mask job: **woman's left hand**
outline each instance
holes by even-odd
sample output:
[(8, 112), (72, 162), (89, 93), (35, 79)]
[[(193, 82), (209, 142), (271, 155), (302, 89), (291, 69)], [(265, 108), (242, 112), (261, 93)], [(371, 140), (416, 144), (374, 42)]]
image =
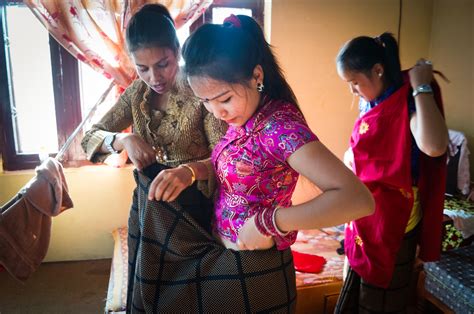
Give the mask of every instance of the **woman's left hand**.
[(150, 200), (154, 199), (158, 201), (165, 201), (170, 202), (175, 200), (178, 196), (185, 188), (189, 186), (192, 180), (192, 176), (191, 172), (187, 169), (183, 167), (176, 167), (178, 168), (169, 169), (161, 171), (154, 179), (151, 184), (149, 188), (148, 199)]
[(272, 237), (267, 237), (261, 234), (258, 230), (255, 224), (255, 216), (253, 216), (248, 219), (240, 229), (238, 235), (238, 239), (237, 244), (240, 250), (263, 250), (268, 249), (274, 246), (274, 241)]
[(410, 69), (408, 73), (410, 78), (410, 82), (412, 86), (412, 88), (415, 88), (423, 84), (430, 84), (433, 79), (433, 67), (431, 62), (422, 58), (417, 61), (417, 62), (414, 67)]

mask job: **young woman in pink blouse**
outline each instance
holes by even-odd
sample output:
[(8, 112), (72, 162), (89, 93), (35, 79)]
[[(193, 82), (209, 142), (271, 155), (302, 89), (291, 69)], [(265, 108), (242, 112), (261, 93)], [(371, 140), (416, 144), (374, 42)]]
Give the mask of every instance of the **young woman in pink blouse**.
[[(295, 240), (296, 230), (319, 228), (340, 224), (372, 213), (374, 205), (369, 190), (323, 145), (309, 128), (298, 106), (295, 95), (286, 81), (269, 45), (265, 40), (262, 30), (251, 17), (231, 15), (222, 25), (208, 24), (197, 30), (188, 40), (183, 48), (183, 54), (188, 81), (196, 96), (200, 98), (206, 109), (229, 124), (228, 132), (214, 148), (212, 159), (218, 183), (215, 210), (214, 234), (229, 248), (240, 250), (266, 249), (276, 245), (281, 250), (288, 248)], [(303, 204), (292, 206), (291, 199), (299, 174), (303, 175), (320, 188), (323, 194)], [(199, 177), (209, 173), (197, 173)]]
[[(239, 255), (236, 263), (244, 265), (252, 264), (256, 274), (268, 265), (258, 264), (258, 254), (271, 254), (278, 260), (288, 258), (280, 268), (290, 268), (295, 275), (289, 248), (296, 238), (297, 230), (334, 226), (372, 213), (374, 205), (370, 192), (347, 167), (322, 144), (308, 126), (297, 104), (296, 97), (287, 82), (258, 24), (251, 17), (231, 15), (222, 25), (208, 24), (201, 27), (190, 36), (183, 48), (184, 70), (191, 88), (209, 112), (229, 125), (227, 133), (214, 148), (211, 159), (215, 173), (211, 173), (199, 163), (188, 164), (193, 170), (196, 179), (203, 179), (216, 175), (217, 185), (213, 223), (213, 237), (224, 247), (218, 258), (227, 254), (251, 254), (243, 252), (257, 252), (252, 261), (244, 255)], [(241, 287), (256, 287), (251, 292), (260, 295), (244, 309), (236, 307), (237, 311), (243, 310), (256, 311), (283, 308), (277, 295), (295, 296), (294, 277), (290, 274), (284, 275), (291, 281), (285, 285), (277, 282), (282, 274), (270, 272), (266, 278), (257, 276)], [(322, 193), (310, 201), (297, 205), (292, 205), (291, 199), (299, 174), (303, 175), (320, 188)], [(173, 182), (155, 179), (150, 186), (148, 198), (158, 200), (174, 189)], [(231, 288), (222, 288), (227, 296), (235, 294)], [(216, 296), (212, 302), (222, 302)], [(166, 177), (166, 170), (160, 177)], [(271, 291), (264, 287), (271, 285)]]

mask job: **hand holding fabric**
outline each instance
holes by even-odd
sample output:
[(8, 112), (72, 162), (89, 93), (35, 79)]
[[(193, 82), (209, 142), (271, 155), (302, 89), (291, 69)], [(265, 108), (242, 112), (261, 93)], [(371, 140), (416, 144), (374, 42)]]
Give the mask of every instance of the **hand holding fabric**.
[(414, 89), (420, 85), (425, 84), (430, 84), (433, 79), (433, 66), (431, 62), (421, 58), (417, 62), (414, 67), (411, 68), (408, 73), (409, 75), (412, 88)]
[(178, 168), (169, 169), (161, 171), (154, 179), (150, 185), (149, 189), (148, 198), (150, 200), (154, 199), (158, 201), (165, 201), (169, 202), (174, 201), (183, 190), (189, 186), (192, 181), (192, 175), (190, 171), (184, 167), (176, 167)]
[(138, 170), (142, 170), (142, 169), (156, 161), (156, 154), (154, 150), (151, 145), (147, 143), (139, 136), (135, 134), (126, 134), (120, 133), (116, 135), (117, 147), (126, 150), (130, 159), (134, 165)]

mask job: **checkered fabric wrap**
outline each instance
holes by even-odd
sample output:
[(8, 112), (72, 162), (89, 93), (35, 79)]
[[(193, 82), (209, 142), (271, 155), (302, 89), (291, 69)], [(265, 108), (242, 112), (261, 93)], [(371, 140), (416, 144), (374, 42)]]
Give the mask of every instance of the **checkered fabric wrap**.
[(127, 312), (137, 313), (142, 312), (173, 312), (202, 313), (245, 312), (249, 313), (260, 312), (268, 312), (283, 313), (294, 312), (296, 299), (295, 271), (290, 249), (279, 251), (275, 249), (260, 251), (235, 251), (227, 249), (215, 241), (211, 235), (195, 221), (189, 213), (189, 208), (184, 209), (176, 202), (168, 203), (147, 200), (147, 192), (151, 179), (135, 170), (134, 175), (137, 183), (129, 223), (129, 284), (127, 302)]

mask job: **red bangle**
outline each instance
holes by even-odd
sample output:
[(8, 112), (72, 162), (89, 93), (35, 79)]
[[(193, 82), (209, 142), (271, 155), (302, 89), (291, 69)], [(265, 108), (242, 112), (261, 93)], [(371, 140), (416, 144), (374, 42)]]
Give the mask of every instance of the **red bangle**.
[(260, 211), (255, 215), (255, 224), (258, 231), (263, 235), (268, 237), (272, 236), (276, 236), (285, 237), (288, 233), (281, 232), (276, 225), (275, 216), (276, 211), (280, 208), (277, 207), (273, 207), (271, 208), (267, 208)]
[(297, 236), (297, 231), (289, 231), (284, 233), (279, 230), (276, 224), (275, 217), (275, 213), (279, 208), (275, 207), (273, 208), (269, 208), (263, 209), (257, 212), (254, 219), (257, 230), (264, 236), (269, 237), (273, 237), (276, 244), (278, 250), (283, 250), (287, 248), (293, 244), (296, 240)]

